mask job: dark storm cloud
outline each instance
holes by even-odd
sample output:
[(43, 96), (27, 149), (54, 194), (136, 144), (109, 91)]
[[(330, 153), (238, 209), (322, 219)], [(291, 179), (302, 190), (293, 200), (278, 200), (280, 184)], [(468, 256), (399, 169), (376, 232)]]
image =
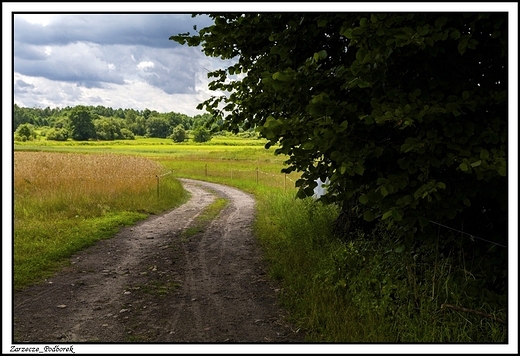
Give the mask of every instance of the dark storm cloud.
[(15, 93), (25, 93), (29, 92), (35, 88), (33, 84), (27, 83), (22, 80), (16, 80), (14, 85), (14, 89)]
[(186, 32), (195, 33), (194, 26), (198, 29), (210, 25), (211, 21), (208, 17), (174, 14), (67, 14), (53, 16), (52, 20), (46, 25), (31, 23), (21, 16), (14, 16), (14, 71), (27, 76), (44, 78), (55, 81), (71, 82), (86, 88), (103, 88), (105, 83), (120, 84), (140, 80), (160, 89), (169, 94), (194, 94), (196, 72), (201, 70), (198, 65), (205, 57), (200, 50), (178, 45), (175, 41), (168, 40), (170, 36)]
[(110, 70), (110, 66), (103, 57), (99, 47), (86, 44), (77, 43), (64, 47), (41, 48), (41, 55), (32, 57), (37, 59), (15, 58), (15, 71), (27, 76), (42, 77), (58, 81), (85, 83), (89, 83), (86, 87), (100, 87), (102, 82), (109, 83), (124, 84), (123, 74)]
[[(195, 77), (197, 72), (201, 70), (203, 56), (199, 53), (192, 49), (180, 48), (175, 50), (170, 56), (152, 55), (147, 54), (141, 57), (140, 63), (138, 71), (141, 78), (151, 85), (159, 88), (168, 94), (191, 94), (195, 92)], [(148, 64), (153, 64), (153, 66), (145, 66)]]
[(47, 45), (64, 45), (76, 42), (91, 42), (104, 45), (122, 44), (127, 45), (138, 45), (156, 48), (171, 48), (179, 45), (175, 41), (168, 40), (170, 36), (185, 32), (195, 33), (193, 26), (197, 26), (197, 29), (210, 25), (212, 20), (205, 16), (197, 16), (193, 18), (188, 14), (181, 15), (177, 14), (70, 14), (58, 16), (46, 26), (39, 24), (33, 24), (20, 17), (15, 17), (14, 26), (15, 30), (14, 35), (15, 42), (42, 46)]

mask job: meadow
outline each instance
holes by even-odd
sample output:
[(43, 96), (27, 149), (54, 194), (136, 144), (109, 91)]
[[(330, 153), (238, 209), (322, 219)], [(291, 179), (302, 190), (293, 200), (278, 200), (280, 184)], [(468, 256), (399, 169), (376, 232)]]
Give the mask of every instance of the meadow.
[[(456, 255), (442, 260), (426, 250), (422, 260), (393, 252), (393, 247), (377, 239), (355, 238), (347, 242), (338, 240), (332, 233), (332, 224), (339, 212), (335, 206), (325, 206), (311, 199), (295, 199), (294, 181), (298, 178), (297, 174), (287, 175), (280, 173), (285, 157), (273, 155), (273, 148), (266, 151), (263, 140), (216, 137), (206, 144), (174, 144), (171, 140), (140, 138), (134, 141), (70, 143), (41, 141), (20, 143), (15, 146), (14, 263), (15, 288), (20, 288), (45, 278), (62, 266), (71, 254), (115, 233), (119, 227), (182, 204), (187, 198), (176, 178), (184, 177), (231, 185), (253, 194), (257, 201), (257, 215), (254, 228), (270, 268), (270, 275), (281, 287), (281, 302), (291, 315), (292, 321), (308, 334), (308, 341), (369, 343), (462, 342), (503, 343), (507, 341), (507, 328), (500, 323), (507, 313), (503, 296), (492, 296), (496, 304), (484, 303), (478, 292), (470, 293), (477, 285), (459, 265)], [(441, 304), (450, 302), (485, 310), (489, 317), (442, 309)], [(126, 185), (129, 176), (135, 176), (131, 189)], [(162, 175), (159, 192), (156, 175)], [(377, 234), (387, 234), (383, 229)]]

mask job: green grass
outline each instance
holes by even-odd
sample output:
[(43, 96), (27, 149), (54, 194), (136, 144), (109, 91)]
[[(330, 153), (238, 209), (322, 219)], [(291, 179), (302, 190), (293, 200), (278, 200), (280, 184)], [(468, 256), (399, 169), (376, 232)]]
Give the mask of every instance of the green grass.
[(14, 289), (20, 289), (49, 277), (55, 272), (68, 263), (68, 258), (76, 252), (92, 245), (99, 240), (110, 238), (123, 226), (131, 225), (148, 215), (135, 212), (120, 211), (118, 212), (108, 213), (102, 216), (85, 219), (70, 219), (57, 216), (53, 219), (25, 219), (21, 221), (15, 221), (14, 246), (15, 251), (14, 258)]
[(134, 140), (94, 141), (74, 141), (70, 140), (62, 142), (58, 141), (39, 140), (22, 142), (15, 142), (15, 150), (38, 151), (73, 152), (93, 153), (100, 152), (105, 152), (138, 155), (143, 155), (152, 157), (157, 156), (180, 157), (188, 155), (220, 157), (219, 152), (229, 152), (236, 151), (240, 154), (248, 155), (250, 154), (262, 156), (265, 150), (264, 146), (267, 141), (256, 139), (248, 139), (232, 137), (214, 137), (209, 142), (203, 143), (186, 142), (182, 143), (176, 143), (169, 139), (138, 137)]
[(181, 233), (182, 240), (186, 240), (200, 233), (204, 232), (207, 227), (219, 214), (228, 204), (228, 200), (223, 198), (218, 198), (208, 206), (199, 214), (188, 228)]
[[(462, 266), (454, 256), (436, 259), (434, 251), (424, 250), (420, 257), (395, 252), (383, 229), (376, 233), (382, 236), (360, 236), (347, 242), (342, 242), (334, 237), (331, 230), (332, 223), (338, 212), (334, 206), (326, 206), (309, 198), (304, 200), (295, 200), (292, 194), (273, 191), (267, 194), (257, 196), (257, 207), (258, 211), (255, 231), (261, 243), (270, 268), (271, 277), (282, 285), (281, 299), (297, 326), (308, 332), (308, 341), (319, 342), (389, 343), (446, 342), (458, 343), (471, 342), (504, 343), (507, 338), (507, 329), (501, 324), (477, 315), (441, 309), (442, 303), (451, 303), (486, 312), (504, 319), (506, 314), (504, 297), (483, 290), (471, 291), (472, 278), (458, 277), (456, 270)], [(496, 306), (488, 305), (492, 300)]]

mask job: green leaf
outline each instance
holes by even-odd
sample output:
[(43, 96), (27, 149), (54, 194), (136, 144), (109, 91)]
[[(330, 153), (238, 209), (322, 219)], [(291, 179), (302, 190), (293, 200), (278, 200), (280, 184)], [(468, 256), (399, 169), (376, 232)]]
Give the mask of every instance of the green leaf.
[(382, 217), (382, 220), (386, 220), (388, 217), (392, 216), (392, 212), (391, 210), (386, 212), (385, 212)]
[(352, 39), (353, 37), (353, 29), (349, 28), (348, 29), (342, 30), (340, 31), (340, 35), (341, 35), (348, 39)]
[(395, 209), (390, 212), (392, 212), (392, 216), (395, 221), (401, 221), (403, 217), (404, 213), (402, 210)]
[(448, 20), (448, 18), (444, 16), (443, 16), (439, 18), (434, 22), (436, 23), (434, 23), (436, 27), (441, 27), (445, 25)]
[(459, 43), (458, 47), (457, 47), (460, 54), (463, 55), (465, 53), (467, 45), (467, 44), (462, 42), (460, 43)]
[(358, 198), (360, 199), (358, 199), (361, 204), (366, 204), (369, 200), (368, 196), (365, 194), (362, 195)]
[(347, 168), (347, 164), (345, 163), (344, 163), (341, 165), (340, 172), (342, 175), (346, 172)]
[(430, 223), (429, 219), (428, 219), (424, 217), (419, 217), (419, 223), (421, 227), (425, 227)]
[(281, 72), (277, 72), (272, 75), (272, 79), (277, 80), (281, 80), (280, 78), (282, 77), (282, 73)]
[(303, 149), (306, 150), (312, 150), (314, 147), (314, 143), (310, 142), (306, 142), (305, 144), (304, 142)]
[(313, 58), (315, 62), (317, 62), (321, 59), (323, 59), (327, 57), (327, 53), (326, 50), (321, 50), (320, 52), (314, 53)]
[(399, 246), (395, 249), (394, 248), (394, 252), (398, 253), (402, 253), (405, 249), (405, 245), (404, 244)]
[(319, 19), (317, 23), (318, 25), (318, 27), (324, 27), (327, 25), (328, 21), (325, 19)]
[(498, 170), (499, 175), (505, 177), (507, 175), (507, 171), (505, 166), (501, 166)]
[(460, 37), (460, 32), (457, 30), (453, 31), (452, 31), (450, 35), (451, 38), (456, 40), (457, 39), (461, 38)]
[(361, 165), (356, 165), (354, 168), (354, 172), (362, 176), (364, 172), (364, 167)]
[(375, 218), (375, 216), (372, 211), (365, 211), (363, 215), (364, 220), (369, 222), (374, 220)]
[(401, 145), (400, 151), (406, 153), (412, 150), (413, 148), (413, 146), (407, 143), (403, 143), (405, 144)]
[(472, 163), (471, 162), (471, 167), (476, 167), (481, 165), (482, 161), (480, 160), (477, 161)]
[(467, 163), (461, 163), (459, 166), (460, 169), (464, 172), (468, 171), (469, 169), (467, 165), (465, 164)]
[(407, 205), (411, 203), (413, 201), (413, 197), (411, 195), (407, 195), (402, 198), (403, 203)]

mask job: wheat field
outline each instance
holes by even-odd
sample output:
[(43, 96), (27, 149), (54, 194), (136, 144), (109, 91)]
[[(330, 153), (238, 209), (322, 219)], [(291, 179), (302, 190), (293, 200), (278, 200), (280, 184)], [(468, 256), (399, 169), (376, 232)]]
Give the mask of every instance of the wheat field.
[(14, 189), (15, 199), (29, 195), (35, 195), (42, 199), (49, 198), (58, 193), (72, 199), (89, 194), (99, 195), (108, 198), (119, 192), (135, 192), (142, 191), (154, 186), (155, 182), (155, 176), (162, 173), (163, 168), (151, 160), (140, 157), (105, 154), (86, 154), (39, 152), (14, 152)]

